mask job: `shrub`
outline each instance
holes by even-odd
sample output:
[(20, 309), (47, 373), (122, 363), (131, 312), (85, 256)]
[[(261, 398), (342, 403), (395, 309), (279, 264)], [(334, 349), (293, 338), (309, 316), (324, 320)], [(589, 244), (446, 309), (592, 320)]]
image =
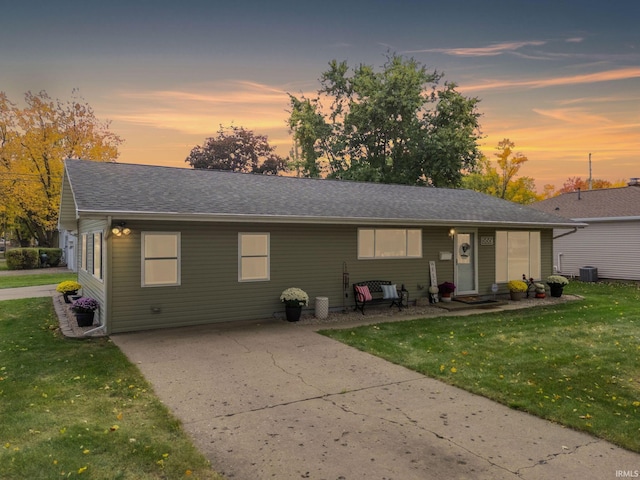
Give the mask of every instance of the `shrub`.
[(47, 254), (47, 261), (46, 263), (50, 266), (55, 267), (59, 265), (62, 257), (62, 249), (58, 248), (40, 248), (38, 253), (40, 259), (43, 254)]
[(7, 268), (10, 270), (34, 269), (39, 267), (40, 261), (38, 249), (34, 248), (17, 248), (5, 252), (5, 256), (7, 263)]

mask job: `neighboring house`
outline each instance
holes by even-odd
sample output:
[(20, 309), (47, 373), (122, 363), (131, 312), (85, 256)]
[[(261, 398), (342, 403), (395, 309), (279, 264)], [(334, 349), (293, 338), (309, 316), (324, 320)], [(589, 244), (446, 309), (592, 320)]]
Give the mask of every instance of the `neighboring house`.
[(367, 280), (389, 280), (408, 289), (411, 300), (427, 296), (432, 262), (439, 281), (455, 281), (458, 295), (491, 295), (493, 283), (506, 293), (506, 281), (523, 276), (541, 279), (553, 272), (552, 237), (553, 228), (572, 228), (582, 224), (473, 191), (248, 174), (139, 165), (66, 160), (60, 211), (60, 228), (78, 232), (78, 281), (83, 285), (82, 294), (96, 298), (101, 306), (98, 316), (107, 333), (271, 317), (285, 314), (278, 297), (286, 287), (300, 287), (309, 294), (312, 309), (315, 297), (328, 297), (331, 310), (353, 307), (351, 284)]
[(66, 265), (69, 270), (73, 271), (77, 271), (77, 257), (76, 253), (77, 237), (72, 231), (62, 229), (59, 232), (59, 248), (63, 251), (62, 259), (62, 263)]
[[(599, 278), (633, 280), (640, 280), (640, 183), (637, 178), (632, 178), (627, 187), (581, 191), (564, 194), (530, 205), (541, 212), (555, 213), (564, 217), (588, 224), (588, 228), (568, 235), (571, 231), (557, 229), (554, 234), (554, 266), (557, 272), (569, 276), (580, 276), (580, 269), (584, 267), (595, 267)], [(584, 269), (583, 273), (587, 273), (589, 269)]]

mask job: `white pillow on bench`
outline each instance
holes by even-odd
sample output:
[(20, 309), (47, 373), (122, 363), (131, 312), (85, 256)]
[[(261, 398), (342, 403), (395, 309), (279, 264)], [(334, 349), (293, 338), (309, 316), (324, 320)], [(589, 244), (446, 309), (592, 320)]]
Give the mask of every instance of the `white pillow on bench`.
[(396, 286), (395, 284), (393, 285), (380, 285), (383, 295), (383, 299), (399, 299)]

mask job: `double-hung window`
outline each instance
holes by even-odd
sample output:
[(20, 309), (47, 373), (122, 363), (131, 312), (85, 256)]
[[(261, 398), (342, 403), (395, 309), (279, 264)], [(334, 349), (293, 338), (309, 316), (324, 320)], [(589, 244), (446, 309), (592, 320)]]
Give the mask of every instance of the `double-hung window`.
[(528, 278), (541, 279), (541, 247), (540, 232), (536, 231), (496, 231), (496, 238), (495, 250), (496, 260), (496, 282), (501, 283), (521, 279), (523, 274)]
[(358, 230), (358, 259), (406, 258), (422, 258), (422, 233), (421, 229), (374, 229), (362, 228)]
[(270, 278), (270, 237), (269, 233), (238, 233), (238, 282), (257, 281), (268, 281)]
[(180, 260), (181, 244), (181, 237), (179, 232), (142, 232), (142, 286), (178, 286), (181, 282)]

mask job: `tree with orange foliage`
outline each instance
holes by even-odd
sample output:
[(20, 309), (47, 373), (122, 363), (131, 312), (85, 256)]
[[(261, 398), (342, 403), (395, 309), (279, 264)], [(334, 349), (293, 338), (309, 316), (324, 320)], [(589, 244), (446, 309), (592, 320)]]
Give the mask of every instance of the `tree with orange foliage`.
[(463, 186), (469, 189), (482, 192), (500, 198), (523, 204), (530, 204), (540, 199), (535, 190), (535, 183), (533, 179), (525, 176), (516, 178), (523, 164), (529, 159), (521, 153), (514, 153), (515, 143), (506, 138), (499, 142), (496, 148), (497, 167), (493, 166), (487, 158), (483, 157), (479, 163), (479, 171), (468, 175), (463, 180)]
[[(580, 177), (569, 177), (564, 183), (561, 189), (558, 190), (557, 194), (570, 193), (579, 190), (585, 191), (589, 189), (589, 182), (584, 180)], [(600, 189), (613, 188), (621, 186), (624, 186), (624, 182), (611, 182), (607, 180), (599, 179), (593, 179), (591, 183), (593, 189)]]
[[(578, 190), (585, 191), (589, 190), (589, 182), (584, 180), (580, 177), (569, 177), (563, 184), (563, 185), (560, 189), (556, 190), (554, 185), (549, 184), (545, 185), (544, 188), (543, 198), (547, 199), (561, 194), (574, 192)], [(599, 179), (592, 179), (592, 189), (602, 189), (623, 187), (627, 184), (624, 180), (620, 180), (612, 182), (607, 180)]]
[(63, 169), (63, 160), (67, 158), (79, 158), (96, 161), (115, 161), (118, 156), (118, 145), (122, 143), (121, 138), (109, 131), (109, 122), (99, 122), (90, 106), (74, 91), (71, 101), (63, 102), (52, 99), (43, 91), (37, 94), (25, 93), (26, 108), (20, 108), (10, 101), (4, 92), (0, 92), (0, 196), (3, 200), (1, 207), (7, 223), (13, 226), (15, 232), (25, 232), (41, 246), (53, 246), (58, 217)]

